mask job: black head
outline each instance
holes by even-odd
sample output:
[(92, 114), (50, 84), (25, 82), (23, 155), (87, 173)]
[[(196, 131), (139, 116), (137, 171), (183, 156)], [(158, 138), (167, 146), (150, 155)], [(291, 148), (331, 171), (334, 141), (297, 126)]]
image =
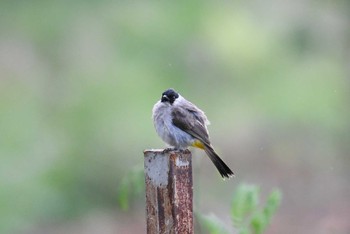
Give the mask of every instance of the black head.
[(179, 95), (176, 91), (172, 89), (170, 89), (166, 90), (166, 91), (162, 93), (161, 102), (169, 102), (170, 104), (174, 104), (173, 103), (179, 96)]

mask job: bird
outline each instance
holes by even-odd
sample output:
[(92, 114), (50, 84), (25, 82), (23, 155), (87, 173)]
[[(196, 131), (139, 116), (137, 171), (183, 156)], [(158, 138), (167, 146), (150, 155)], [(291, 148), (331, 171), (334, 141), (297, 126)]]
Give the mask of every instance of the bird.
[(204, 112), (195, 105), (183, 97), (173, 89), (169, 88), (163, 92), (159, 101), (157, 101), (152, 110), (152, 118), (157, 133), (163, 141), (175, 149), (186, 149), (190, 146), (204, 150), (215, 166), (220, 174), (224, 178), (230, 178), (234, 176), (233, 172), (218, 155), (211, 144), (207, 127), (210, 123)]

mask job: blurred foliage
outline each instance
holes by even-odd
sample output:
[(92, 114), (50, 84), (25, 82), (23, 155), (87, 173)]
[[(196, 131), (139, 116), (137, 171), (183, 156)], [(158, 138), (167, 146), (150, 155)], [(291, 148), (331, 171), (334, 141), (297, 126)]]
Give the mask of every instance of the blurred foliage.
[(119, 185), (119, 190), (117, 198), (120, 207), (123, 211), (127, 211), (133, 199), (138, 198), (136, 199), (141, 199), (143, 198), (139, 195), (144, 195), (144, 188), (145, 190), (144, 182), (145, 184), (144, 172), (143, 167), (135, 167), (134, 169), (129, 172), (123, 177), (121, 182)]
[(199, 215), (199, 219), (200, 223), (208, 233), (213, 234), (229, 234), (228, 230), (225, 228), (225, 224), (216, 216), (213, 214), (209, 214), (211, 215)]
[[(16, 0), (0, 2), (0, 233), (29, 232), (39, 233), (42, 225), (53, 226), (102, 210), (117, 210), (121, 178), (143, 162), (142, 151), (147, 148), (164, 147), (153, 128), (151, 120), (151, 108), (166, 88), (172, 87), (205, 110), (213, 126), (209, 127), (213, 143), (229, 165), (234, 164), (238, 182), (250, 180), (263, 185), (280, 187), (285, 193), (286, 204), (299, 204), (284, 208), (285, 220), (292, 212), (296, 218), (283, 224), (292, 232), (320, 233), (329, 219), (330, 227), (340, 227), (336, 221), (348, 216), (331, 212), (341, 209), (348, 213), (345, 203), (350, 195), (350, 189), (348, 185), (350, 140), (349, 29), (349, 1), (293, 1), (287, 2), (272, 1), (206, 1), (154, 2), (132, 1), (65, 1)], [(204, 177), (206, 185), (216, 188), (200, 193), (208, 206), (213, 207), (215, 193), (226, 194), (232, 187), (211, 181), (216, 172), (203, 159), (203, 173), (198, 175), (195, 187)], [(139, 217), (145, 215), (141, 201), (137, 210)], [(317, 224), (310, 224), (303, 215), (316, 218)], [(313, 212), (319, 209), (325, 210), (323, 218)], [(338, 202), (329, 204), (329, 197)]]
[[(265, 205), (261, 209), (259, 204), (260, 194), (260, 189), (257, 185), (240, 184), (237, 188), (233, 197), (233, 201), (231, 207), (231, 218), (233, 222), (233, 225), (239, 234), (260, 234), (264, 233), (270, 223), (272, 217), (275, 213), (280, 204), (281, 200), (281, 192), (276, 189), (271, 192), (268, 197)], [(200, 216), (201, 223), (210, 234), (229, 233), (221, 221), (214, 215), (208, 216)]]
[(269, 195), (265, 204), (262, 209), (259, 209), (259, 204), (260, 188), (256, 186), (243, 184), (239, 186), (234, 197), (231, 214), (234, 224), (234, 226), (238, 229), (240, 234), (251, 233), (255, 234), (259, 234), (264, 233), (266, 229), (270, 223), (272, 217), (276, 211), (280, 204), (281, 200), (281, 192), (276, 189), (272, 191)]

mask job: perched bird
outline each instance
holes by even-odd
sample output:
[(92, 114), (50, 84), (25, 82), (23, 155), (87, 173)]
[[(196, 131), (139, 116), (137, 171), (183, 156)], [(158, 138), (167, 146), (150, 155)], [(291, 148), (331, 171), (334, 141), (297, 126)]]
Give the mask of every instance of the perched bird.
[(173, 89), (169, 89), (162, 93), (161, 99), (153, 106), (153, 120), (156, 131), (164, 142), (177, 149), (185, 149), (190, 146), (196, 147), (204, 150), (212, 161), (223, 178), (231, 178), (234, 174), (230, 168), (224, 163), (214, 150), (210, 142), (207, 126), (209, 122), (204, 112), (183, 97)]

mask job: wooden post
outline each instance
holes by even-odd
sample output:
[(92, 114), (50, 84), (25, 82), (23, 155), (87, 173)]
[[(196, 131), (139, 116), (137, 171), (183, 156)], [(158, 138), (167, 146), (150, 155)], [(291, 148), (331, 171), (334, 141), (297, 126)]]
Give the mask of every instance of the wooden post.
[(188, 150), (175, 150), (168, 149), (164, 150), (144, 150), (144, 161), (146, 192), (146, 205), (147, 227), (147, 234), (193, 234), (193, 193), (191, 152)]

